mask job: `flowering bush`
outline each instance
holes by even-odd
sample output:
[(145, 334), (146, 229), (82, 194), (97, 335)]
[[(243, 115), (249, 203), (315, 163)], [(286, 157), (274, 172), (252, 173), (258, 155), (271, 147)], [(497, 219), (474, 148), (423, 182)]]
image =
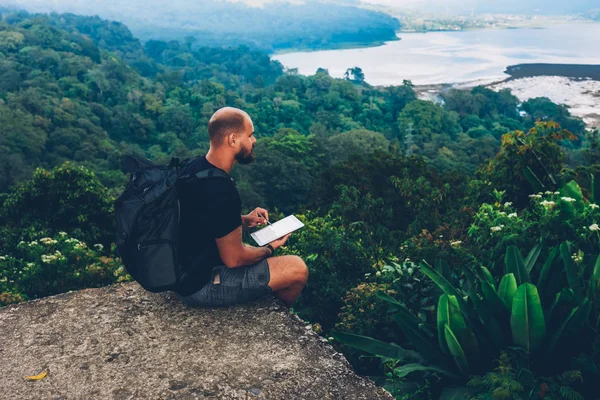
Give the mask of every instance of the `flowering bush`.
[(482, 204), (479, 209), (468, 232), (473, 253), (484, 265), (493, 265), (497, 260), (501, 260), (507, 245), (514, 244), (522, 248), (529, 249), (541, 242), (546, 248), (555, 246), (564, 241), (569, 241), (587, 253), (599, 253), (600, 228), (598, 224), (600, 220), (600, 207), (594, 203), (566, 195), (566, 187), (579, 189), (573, 181), (559, 191), (547, 191), (529, 195), (530, 201), (529, 207), (520, 211), (514, 208), (511, 202), (502, 202), (503, 192), (495, 192), (496, 200), (494, 204)]
[(98, 287), (131, 279), (124, 269), (119, 259), (104, 255), (102, 244), (97, 244), (89, 248), (87, 244), (75, 238), (71, 238), (64, 232), (60, 232), (54, 237), (43, 237), (29, 242), (21, 241), (17, 246), (12, 256), (0, 255), (0, 306), (78, 289), (90, 287)]

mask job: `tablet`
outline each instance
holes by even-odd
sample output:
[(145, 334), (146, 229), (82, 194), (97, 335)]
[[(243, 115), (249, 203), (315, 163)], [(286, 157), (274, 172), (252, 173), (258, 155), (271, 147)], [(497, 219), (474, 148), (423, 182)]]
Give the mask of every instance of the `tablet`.
[(300, 220), (293, 215), (284, 218), (259, 230), (252, 233), (251, 236), (259, 246), (263, 246), (269, 243), (303, 227), (305, 225)]

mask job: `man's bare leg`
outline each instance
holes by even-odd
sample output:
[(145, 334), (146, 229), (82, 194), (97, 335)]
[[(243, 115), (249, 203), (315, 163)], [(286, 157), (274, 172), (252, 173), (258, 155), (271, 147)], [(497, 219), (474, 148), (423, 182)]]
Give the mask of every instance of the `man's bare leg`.
[(270, 272), (270, 280), (268, 284), (273, 291), (273, 294), (280, 299), (289, 307), (294, 304), (297, 299), (300, 295), (308, 279), (308, 270), (305, 263), (299, 256), (287, 255), (286, 256), (272, 257), (267, 259)]

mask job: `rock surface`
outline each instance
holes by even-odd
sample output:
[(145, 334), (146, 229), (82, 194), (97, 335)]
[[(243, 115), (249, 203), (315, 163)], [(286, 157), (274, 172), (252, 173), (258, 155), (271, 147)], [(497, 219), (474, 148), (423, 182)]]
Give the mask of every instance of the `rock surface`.
[[(248, 304), (218, 309), (196, 309), (187, 307), (175, 294), (153, 294), (145, 291), (134, 282), (95, 289), (87, 289), (10, 306), (0, 309), (0, 399), (209, 399), (393, 399), (391, 395), (368, 380), (355, 374), (344, 357), (310, 329), (305, 322), (287, 311), (281, 302), (272, 297)], [(24, 377), (46, 371), (48, 376), (38, 381), (28, 381)]]

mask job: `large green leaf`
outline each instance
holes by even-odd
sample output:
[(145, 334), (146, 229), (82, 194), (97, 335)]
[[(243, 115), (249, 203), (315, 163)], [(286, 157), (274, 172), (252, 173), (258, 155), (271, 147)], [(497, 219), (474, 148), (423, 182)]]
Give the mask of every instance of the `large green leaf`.
[(445, 325), (449, 323), (450, 319), (450, 312), (449, 308), (450, 306), (447, 293), (440, 296), (438, 301), (437, 314), (438, 343), (440, 348), (445, 354), (449, 354), (444, 335)]
[(556, 326), (561, 322), (557, 322), (560, 315), (564, 315), (577, 306), (578, 302), (572, 289), (568, 288), (563, 288), (560, 292), (556, 294), (551, 306), (547, 309), (546, 314), (546, 318), (547, 325), (552, 327)]
[(569, 219), (574, 217), (577, 212), (581, 212), (584, 207), (583, 197), (581, 189), (577, 183), (573, 180), (572, 180), (560, 189), (560, 197), (569, 197), (575, 199), (575, 202), (560, 201), (560, 208), (563, 218)]
[(464, 313), (468, 312), (466, 305), (462, 297), (462, 293), (456, 288), (443, 276), (435, 270), (428, 264), (424, 261), (420, 262), (420, 267), (423, 273), (427, 275), (444, 293), (455, 296), (458, 302), (461, 309)]
[(527, 256), (525, 260), (525, 267), (529, 275), (531, 272), (540, 254), (542, 249), (542, 245), (540, 244), (536, 244), (531, 250)]
[(448, 325), (445, 325), (445, 337), (449, 350), (453, 357), (457, 366), (460, 371), (464, 376), (468, 376), (470, 371), (468, 362), (465, 354), (459, 342), (454, 333)]
[(556, 246), (551, 251), (540, 272), (539, 278), (536, 286), (545, 296), (547, 292), (547, 284), (552, 268), (555, 259), (558, 254), (559, 250)]
[(514, 297), (512, 311), (510, 320), (513, 339), (515, 343), (529, 353), (533, 352), (541, 345), (545, 335), (545, 321), (540, 299), (536, 287), (529, 283), (524, 283), (518, 287), (517, 291)]
[(579, 276), (576, 265), (571, 257), (571, 253), (570, 248), (567, 242), (564, 242), (559, 245), (561, 257), (563, 262), (569, 286), (573, 291), (578, 301), (582, 301), (585, 294), (585, 290), (583, 281), (581, 277)]
[(418, 361), (424, 361), (420, 354), (414, 351), (405, 349), (393, 343), (387, 343), (368, 337), (334, 330), (329, 334), (335, 339), (342, 343), (357, 349), (364, 351), (373, 355), (401, 361), (403, 362)]
[(551, 337), (549, 341), (548, 346), (546, 346), (547, 356), (546, 358), (549, 359), (554, 353), (555, 348), (563, 334), (570, 320), (575, 314), (578, 308), (579, 307), (574, 307), (568, 315), (564, 320), (554, 332)]
[(393, 305), (396, 312), (394, 319), (398, 324), (407, 338), (414, 347), (416, 351), (429, 361), (435, 363), (444, 368), (448, 366), (446, 358), (438, 347), (433, 338), (426, 335), (419, 327), (420, 321), (406, 309), (406, 307), (384, 292), (378, 291), (375, 295)]
[(506, 269), (505, 273), (513, 273), (516, 279), (518, 285), (525, 283), (530, 282), (530, 278), (526, 268), (525, 263), (519, 250), (516, 246), (512, 245), (507, 248), (505, 256), (505, 263)]
[(553, 334), (546, 349), (549, 356), (552, 355), (561, 338), (567, 333), (575, 333), (584, 325), (588, 318), (591, 311), (591, 302), (586, 298), (576, 307), (574, 307)]
[(506, 344), (502, 329), (499, 323), (494, 316), (494, 312), (490, 304), (482, 298), (473, 290), (469, 292), (469, 299), (472, 301), (478, 317), (482, 321), (483, 325), (482, 332), (478, 331), (477, 336), (482, 347), (482, 351), (487, 351), (494, 353), (505, 347)]
[(445, 338), (445, 325), (449, 325), (464, 351), (469, 361), (473, 364), (479, 362), (479, 348), (476, 336), (473, 333), (467, 326), (465, 319), (459, 308), (457, 300), (455, 296), (443, 294), (440, 298), (438, 313), (438, 340), (443, 351), (447, 353), (449, 352)]
[(513, 299), (518, 287), (515, 277), (513, 273), (508, 274), (504, 275), (500, 283), (498, 290), (498, 294), (506, 306), (507, 306), (508, 310), (512, 310)]
[(489, 270), (486, 267), (482, 266), (481, 267), (481, 271), (484, 278), (490, 285), (494, 290), (496, 289), (495, 284), (494, 278), (493, 277)]
[(600, 202), (600, 180), (596, 180), (595, 174), (591, 174), (591, 191), (590, 189), (591, 195), (590, 199), (593, 203), (597, 203)]
[(435, 264), (435, 270), (445, 277), (450, 275), (450, 268), (446, 260), (442, 259), (436, 259)]
[(458, 379), (458, 376), (442, 368), (432, 366), (428, 366), (412, 363), (414, 364), (406, 364), (396, 368), (394, 370), (395, 375), (400, 378), (404, 377), (413, 372), (423, 371), (436, 372), (447, 376), (453, 378)]

